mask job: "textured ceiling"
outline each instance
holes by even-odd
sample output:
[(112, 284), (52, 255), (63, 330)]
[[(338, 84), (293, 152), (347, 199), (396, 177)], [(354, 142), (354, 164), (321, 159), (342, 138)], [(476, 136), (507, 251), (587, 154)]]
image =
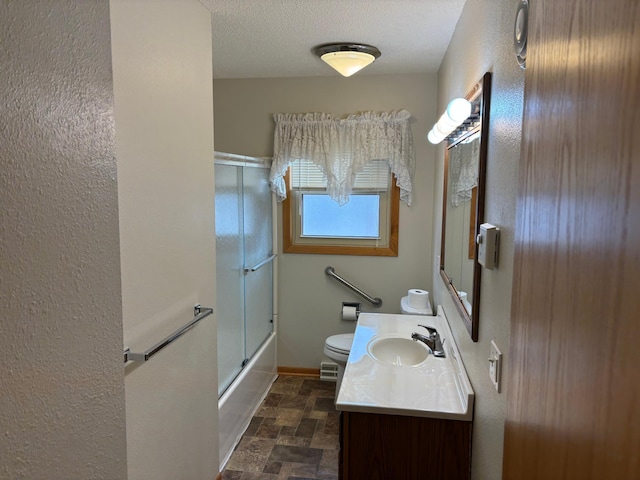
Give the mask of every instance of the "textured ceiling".
[(320, 44), (334, 42), (350, 42), (371, 44), (380, 49), (383, 55), (373, 64), (358, 74), (420, 73), (437, 71), (466, 0), (199, 0), (213, 12), (213, 72), (215, 78), (242, 78), (339, 75), (312, 54), (312, 48)]

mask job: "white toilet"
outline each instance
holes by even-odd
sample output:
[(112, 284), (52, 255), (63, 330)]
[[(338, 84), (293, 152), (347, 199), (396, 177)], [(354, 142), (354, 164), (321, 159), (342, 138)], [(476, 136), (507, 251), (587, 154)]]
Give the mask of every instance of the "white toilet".
[(354, 333), (349, 333), (345, 334), (339, 334), (328, 337), (325, 341), (324, 354), (338, 365), (338, 371), (336, 383), (336, 397), (339, 390), (354, 337)]
[[(328, 337), (325, 341), (324, 354), (338, 365), (338, 372), (336, 384), (336, 399), (338, 394), (355, 333), (348, 333), (346, 334), (339, 334)], [(430, 305), (427, 299), (427, 308), (414, 308), (409, 305), (408, 296), (401, 298), (401, 310), (402, 314), (419, 315), (428, 315), (432, 317), (433, 313)]]

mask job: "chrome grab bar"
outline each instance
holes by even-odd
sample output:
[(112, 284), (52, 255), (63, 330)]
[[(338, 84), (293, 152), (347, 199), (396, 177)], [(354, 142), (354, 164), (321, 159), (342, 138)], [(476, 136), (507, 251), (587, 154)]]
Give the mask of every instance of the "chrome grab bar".
[(369, 302), (376, 307), (382, 306), (382, 299), (372, 297), (364, 292), (360, 289), (348, 281), (337, 274), (335, 272), (334, 268), (328, 265), (325, 269), (325, 274), (336, 279), (338, 281), (356, 293), (361, 296)]
[(263, 266), (273, 261), (277, 256), (275, 253), (252, 267), (244, 267), (244, 273), (246, 274), (257, 270)]
[(159, 351), (176, 340), (183, 335), (200, 321), (209, 315), (213, 313), (213, 308), (201, 307), (199, 304), (194, 307), (194, 313), (195, 317), (190, 321), (179, 329), (143, 353), (137, 353), (131, 352), (129, 348), (124, 350), (124, 364), (129, 361), (144, 362), (148, 360)]

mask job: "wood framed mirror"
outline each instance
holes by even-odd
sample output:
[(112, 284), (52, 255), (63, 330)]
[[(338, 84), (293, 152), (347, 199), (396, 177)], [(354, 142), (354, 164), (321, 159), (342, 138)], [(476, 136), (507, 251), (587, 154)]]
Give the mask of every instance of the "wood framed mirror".
[(472, 114), (461, 129), (448, 138), (445, 152), (444, 172), (442, 227), (440, 266), (440, 274), (446, 285), (473, 341), (478, 341), (481, 267), (477, 261), (478, 248), (476, 240), (480, 224), (484, 223), (484, 209), (486, 166), (491, 79), (491, 75), (488, 71), (465, 97), (472, 103)]

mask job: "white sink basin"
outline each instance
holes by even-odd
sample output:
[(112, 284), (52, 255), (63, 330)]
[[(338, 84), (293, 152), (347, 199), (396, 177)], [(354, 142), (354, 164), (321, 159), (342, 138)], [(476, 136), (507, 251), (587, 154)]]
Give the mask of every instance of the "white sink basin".
[(383, 363), (399, 366), (414, 366), (423, 362), (428, 358), (429, 352), (428, 348), (424, 345), (409, 338), (399, 337), (378, 337), (369, 342), (367, 349), (370, 355), (375, 359)]

